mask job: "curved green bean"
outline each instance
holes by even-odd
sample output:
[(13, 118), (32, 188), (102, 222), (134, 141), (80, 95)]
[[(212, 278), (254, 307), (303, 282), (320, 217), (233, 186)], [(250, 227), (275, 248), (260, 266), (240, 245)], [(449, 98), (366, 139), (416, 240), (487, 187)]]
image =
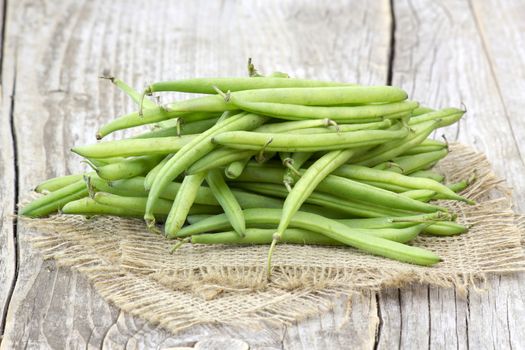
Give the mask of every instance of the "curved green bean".
[(246, 226), (242, 210), (234, 195), (224, 180), (221, 171), (214, 169), (215, 170), (210, 170), (206, 176), (206, 180), (212, 192), (222, 208), (231, 223), (233, 228), (239, 236), (244, 237)]

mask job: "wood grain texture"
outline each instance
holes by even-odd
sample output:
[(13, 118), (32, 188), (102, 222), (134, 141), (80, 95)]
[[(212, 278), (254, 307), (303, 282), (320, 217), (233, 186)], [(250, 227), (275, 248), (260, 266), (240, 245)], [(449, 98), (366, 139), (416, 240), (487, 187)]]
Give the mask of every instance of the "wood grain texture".
[[(244, 75), (247, 58), (251, 56), (261, 70), (268, 72), (272, 69), (288, 72), (294, 76), (355, 81), (366, 84), (382, 84), (387, 80), (390, 43), (390, 3), (385, 0), (368, 4), (358, 1), (307, 2), (281, 1), (242, 2), (230, 1), (161, 1), (157, 2), (115, 1), (24, 1), (9, 1), (7, 41), (8, 49), (3, 71), (16, 71), (17, 75), (6, 76), (4, 80), (17, 86), (14, 116), (19, 154), (19, 184), (22, 197), (40, 180), (81, 170), (80, 160), (68, 152), (71, 145), (92, 142), (98, 125), (133, 108), (131, 103), (106, 81), (99, 80), (98, 76), (106, 70), (139, 88), (150, 81), (197, 76)], [(353, 310), (348, 319), (348, 297), (334, 297), (335, 310), (331, 313), (320, 313), (290, 327), (269, 327), (262, 330), (238, 329), (213, 325), (203, 325), (174, 336), (143, 321), (123, 314), (103, 301), (79, 274), (41, 260), (27, 242), (32, 233), (21, 226), (18, 231), (21, 267), (14, 295), (9, 306), (8, 322), (1, 348), (104, 348), (108, 349), (190, 347), (208, 339), (231, 338), (249, 343), (251, 349), (292, 348), (364, 348), (372, 347), (378, 322), (375, 295), (369, 293), (352, 299)]]
[[(14, 88), (11, 74), (1, 80), (0, 103), (0, 337), (4, 328), (4, 322), (11, 293), (14, 286), (16, 275), (16, 249), (14, 231), (14, 222), (12, 214), (16, 200), (16, 171), (14, 142), (12, 132), (12, 96)], [(0, 18), (4, 19), (4, 2), (0, 0)], [(0, 47), (3, 47), (3, 36), (0, 28)], [(0, 62), (2, 62), (3, 49), (0, 53)]]
[[(520, 150), (524, 143), (514, 135), (522, 121), (510, 122), (521, 119), (517, 111), (507, 107), (506, 98), (498, 86), (499, 76), (488, 51), (483, 32), (498, 30), (510, 31), (516, 37), (523, 38), (523, 31), (519, 31), (521, 25), (502, 21), (483, 24), (480, 14), (476, 15), (468, 1), (404, 1), (395, 1), (396, 41), (393, 69), (393, 84), (406, 89), (413, 98), (424, 101), (431, 106), (466, 105), (468, 112), (459, 124), (448, 128), (444, 132), (448, 138), (469, 144), (486, 153), (498, 174), (506, 179), (513, 186), (517, 206), (522, 212), (525, 204), (525, 180), (521, 175), (525, 169)], [(415, 348), (473, 348), (477, 349), (494, 348), (525, 348), (525, 337), (523, 325), (524, 317), (523, 308), (525, 297), (522, 286), (525, 275), (490, 277), (486, 285), (487, 291), (481, 294), (472, 292), (466, 297), (458, 296), (451, 290), (418, 286), (397, 291), (389, 291), (381, 294), (380, 303), (383, 324), (379, 347), (388, 348), (392, 343)], [(509, 1), (506, 9), (499, 4), (483, 2), (486, 13), (497, 18), (505, 17), (512, 23), (513, 18), (508, 18), (510, 9), (517, 9), (518, 1)], [(521, 94), (521, 107), (525, 90), (515, 88), (514, 93)], [(498, 45), (508, 45), (507, 50), (512, 50), (514, 45), (507, 41)], [(523, 60), (524, 56), (514, 52), (514, 58)], [(503, 53), (493, 50), (491, 54), (498, 56)]]
[[(169, 1), (149, 2), (123, 1), (23, 1), (9, 1), (5, 55), (2, 73), (2, 95), (0, 129), (0, 209), (2, 213), (0, 232), (0, 307), (5, 307), (9, 282), (14, 277), (15, 243), (10, 213), (15, 199), (14, 153), (10, 117), (14, 117), (19, 164), (19, 186), (22, 196), (44, 178), (78, 171), (83, 167), (68, 151), (72, 144), (93, 142), (97, 125), (133, 108), (131, 103), (107, 82), (96, 78), (106, 69), (137, 87), (154, 80), (212, 75), (243, 75), (247, 56), (251, 56), (262, 70), (278, 69), (295, 75), (381, 84), (388, 79), (391, 16), (388, 1), (361, 2), (357, 1), (307, 2), (277, 1), (244, 2), (226, 1)], [(416, 285), (353, 298), (335, 297), (333, 312), (314, 315), (290, 326), (252, 330), (212, 325), (197, 326), (176, 336), (136, 318), (123, 314), (100, 298), (83, 277), (67, 269), (57, 268), (53, 262), (43, 262), (27, 244), (31, 232), (21, 226), (18, 230), (21, 268), (9, 309), (2, 349), (21, 348), (96, 348), (115, 349), (195, 347), (232, 340), (232, 344), (248, 343), (252, 349), (459, 348), (525, 348), (525, 291), (523, 274), (488, 279), (485, 293), (459, 296), (453, 290)], [(487, 153), (499, 173), (515, 188), (516, 207), (523, 212), (525, 205), (525, 181), (523, 177), (523, 125), (525, 52), (524, 7), (519, 1), (446, 1), (442, 2), (395, 0), (396, 36), (392, 70), (393, 84), (407, 89), (413, 97), (433, 106), (466, 105), (469, 113), (459, 126), (446, 129), (447, 137), (468, 143)], [(15, 86), (14, 111), (10, 104)]]

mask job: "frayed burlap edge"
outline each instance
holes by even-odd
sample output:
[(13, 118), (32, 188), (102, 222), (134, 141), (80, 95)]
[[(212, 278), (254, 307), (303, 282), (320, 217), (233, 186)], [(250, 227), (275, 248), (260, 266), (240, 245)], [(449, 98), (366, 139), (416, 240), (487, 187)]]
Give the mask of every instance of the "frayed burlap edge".
[(413, 244), (432, 250), (444, 258), (444, 262), (432, 267), (421, 267), (397, 262), (360, 253), (350, 248), (279, 245), (274, 258), (273, 280), (268, 284), (265, 277), (265, 261), (268, 247), (255, 246), (243, 247), (219, 246), (185, 246), (172, 256), (167, 252), (171, 242), (148, 232), (140, 220), (100, 217), (86, 218), (74, 216), (57, 215), (46, 219), (21, 219), (21, 223), (32, 229), (31, 241), (43, 254), (44, 258), (55, 259), (58, 264), (76, 269), (90, 280), (101, 295), (123, 310), (157, 324), (173, 332), (203, 323), (239, 324), (245, 326), (257, 326), (264, 322), (289, 323), (329, 308), (335, 295), (374, 291), (390, 286), (398, 287), (412, 283), (423, 283), (438, 286), (455, 288), (461, 293), (481, 287), (488, 273), (507, 273), (525, 270), (525, 260), (522, 247), (525, 220), (512, 211), (510, 189), (492, 173), (490, 165), (484, 156), (462, 145), (452, 145), (450, 155), (435, 168), (446, 175), (449, 181), (455, 181), (475, 175), (476, 179), (463, 194), (477, 201), (478, 205), (470, 206), (460, 203), (442, 202), (458, 214), (458, 221), (471, 227), (468, 233), (455, 237), (420, 237)]

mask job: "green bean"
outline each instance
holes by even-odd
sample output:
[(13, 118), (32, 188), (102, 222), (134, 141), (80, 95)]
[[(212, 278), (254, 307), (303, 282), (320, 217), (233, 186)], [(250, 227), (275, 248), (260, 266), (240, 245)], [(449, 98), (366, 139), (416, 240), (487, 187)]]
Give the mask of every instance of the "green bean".
[[(444, 208), (434, 205), (419, 202), (388, 191), (342, 177), (333, 175), (329, 175), (317, 185), (317, 191), (328, 193), (338, 197), (351, 198), (354, 202), (357, 198), (361, 201), (367, 201), (373, 203), (382, 203), (387, 207), (405, 210), (423, 212), (446, 211)], [(283, 169), (267, 168), (262, 172), (255, 167), (248, 165), (244, 172), (234, 181), (261, 182), (268, 182), (278, 184), (282, 181)], [(425, 179), (415, 179), (413, 180), (432, 181)]]
[(438, 182), (443, 182), (445, 178), (444, 175), (443, 175), (431, 170), (420, 170), (410, 174), (411, 177), (419, 177), (431, 179)]
[(145, 109), (141, 117), (138, 112), (133, 112), (119, 117), (102, 126), (97, 132), (96, 137), (99, 140), (111, 133), (120, 130), (130, 128), (136, 126), (148, 124), (172, 118), (182, 115), (184, 113), (176, 112), (169, 112), (163, 107)]
[(413, 127), (411, 133), (403, 139), (390, 141), (382, 144), (372, 150), (357, 158), (352, 160), (353, 163), (369, 166), (373, 166), (396, 157), (412, 147), (422, 142), (437, 126), (437, 121), (431, 121), (419, 124), (418, 124)]
[(206, 119), (188, 123), (182, 123), (179, 128), (175, 126), (166, 128), (161, 128), (154, 130), (138, 135), (134, 137), (135, 139), (158, 138), (163, 137), (167, 137), (196, 134), (203, 132), (211, 127), (216, 124), (219, 118), (209, 118), (211, 119)]
[(384, 129), (392, 126), (392, 121), (389, 119), (385, 119), (385, 120), (377, 122), (364, 123), (358, 124), (339, 124), (336, 126), (328, 128), (316, 127), (302, 129), (298, 129), (289, 131), (289, 133), (294, 134), (312, 134), (333, 133), (346, 132), (362, 130), (369, 130)]
[(219, 147), (206, 155), (195, 162), (186, 170), (186, 174), (194, 174), (199, 172), (208, 171), (212, 169), (218, 168), (237, 161), (242, 161), (248, 159), (257, 154), (257, 151), (245, 150), (240, 151), (225, 147)]
[(101, 78), (105, 79), (110, 80), (115, 86), (121, 90), (127, 95), (139, 106), (142, 102), (143, 107), (148, 108), (152, 108), (156, 107), (156, 104), (148, 99), (143, 99), (141, 94), (134, 89), (123, 81), (112, 76), (104, 76)]
[(82, 179), (77, 181), (36, 199), (23, 207), (20, 212), (21, 216), (38, 217), (45, 216), (57, 211), (68, 202), (72, 200), (81, 198), (88, 195), (87, 187)]
[[(191, 236), (191, 244), (237, 244), (246, 245), (261, 244), (263, 245), (271, 243), (274, 230), (269, 229), (251, 228), (247, 228), (245, 236), (241, 237), (234, 231), (220, 232), (208, 234), (202, 234)], [(344, 244), (318, 233), (302, 229), (287, 229), (284, 233), (282, 239), (282, 243), (295, 244), (322, 245), (328, 245), (335, 246)]]
[(413, 110), (412, 113), (412, 117), (418, 116), (424, 114), (429, 113), (434, 111), (434, 109), (428, 107), (420, 106), (419, 107)]
[[(192, 174), (203, 171), (208, 171), (208, 170), (224, 166), (233, 162), (238, 161), (245, 160), (257, 154), (257, 151), (262, 148), (258, 148), (256, 152), (249, 150), (241, 151), (225, 147), (221, 148), (218, 148), (194, 163), (187, 171), (188, 174)], [(298, 122), (293, 122), (275, 123), (261, 126), (254, 131), (265, 131), (278, 132), (287, 130), (290, 128), (297, 128), (301, 122), (304, 127), (306, 121), (300, 121)], [(284, 129), (279, 128), (279, 124), (288, 124)], [(366, 124), (358, 124), (360, 128), (364, 128)], [(391, 123), (383, 123), (378, 126), (385, 126)], [(311, 156), (311, 152), (310, 155), (303, 162), (307, 160)], [(298, 164), (298, 159), (293, 161)], [(292, 125), (293, 123), (298, 123)]]
[(73, 183), (77, 182), (83, 178), (83, 174), (73, 174), (75, 175), (70, 175), (57, 177), (41, 182), (35, 189), (36, 192), (41, 193), (49, 192), (53, 192)]
[(90, 197), (87, 197), (76, 200), (69, 202), (62, 208), (62, 212), (65, 214), (83, 215), (87, 216), (98, 215), (110, 215), (124, 217), (130, 217), (141, 218), (143, 214), (139, 211), (133, 211), (128, 208), (124, 208), (113, 206), (100, 204)]
[(437, 193), (431, 190), (425, 190), (421, 189), (423, 190), (413, 190), (402, 192), (399, 194), (419, 201), (426, 202), (430, 201), (436, 194)]
[(233, 228), (239, 236), (243, 237), (245, 233), (246, 227), (241, 207), (237, 201), (234, 195), (224, 180), (222, 174), (219, 170), (215, 169), (209, 171), (206, 177), (206, 181), (215, 197), (223, 209), (226, 215), (231, 223)]
[(423, 231), (423, 233), (432, 235), (443, 236), (452, 236), (461, 234), (467, 232), (468, 228), (466, 226), (453, 222), (448, 221), (446, 222), (440, 222), (426, 227)]
[(234, 179), (238, 177), (243, 171), (247, 164), (250, 160), (252, 158), (248, 157), (242, 160), (237, 160), (232, 162), (226, 167), (225, 172), (225, 176), (230, 179)]
[(199, 189), (205, 177), (206, 173), (198, 173), (194, 175), (185, 176), (175, 198), (167, 219), (164, 230), (167, 236), (171, 236), (177, 233), (184, 224), (189, 213), (193, 205)]
[(434, 191), (447, 197), (447, 199), (453, 199), (465, 202), (470, 203), (471, 201), (457, 194), (444, 185), (431, 179), (423, 178), (411, 177), (393, 172), (383, 171), (369, 168), (357, 165), (343, 165), (333, 173), (334, 174), (357, 180), (373, 181), (396, 185), (406, 188), (413, 189), (425, 189)]
[(184, 135), (186, 136), (175, 137), (146, 138), (144, 139), (128, 139), (105, 142), (90, 145), (73, 147), (71, 151), (84, 157), (91, 158), (122, 157), (152, 155), (160, 154), (163, 155), (176, 152), (196, 138), (196, 135)]
[[(125, 197), (103, 192), (97, 192), (94, 197), (94, 200), (100, 204), (122, 208), (135, 212), (145, 213), (147, 198), (143, 197)], [(221, 212), (220, 208), (216, 206), (194, 204), (190, 210), (189, 214), (216, 214)], [(173, 204), (173, 202), (165, 199), (160, 199), (155, 210), (155, 214), (168, 215)]]
[(343, 219), (338, 221), (352, 228), (404, 228), (416, 225), (422, 223), (433, 223), (438, 224), (444, 221), (440, 220), (450, 219), (450, 215), (444, 215), (440, 212), (436, 213), (424, 214), (400, 217), (385, 216), (381, 217), (373, 218), (349, 219)]
[(455, 108), (445, 108), (439, 110), (426, 113), (411, 117), (408, 124), (412, 126), (416, 124), (432, 120), (440, 120), (440, 126), (446, 126), (452, 124), (456, 122), (464, 115), (465, 111)]
[(385, 182), (375, 181), (360, 180), (356, 180), (356, 181), (372, 186), (386, 190), (397, 193), (400, 193), (412, 190), (413, 189), (409, 188), (389, 183)]
[(439, 141), (437, 140), (427, 139), (420, 143), (420, 144), (409, 149), (399, 156), (405, 156), (416, 155), (424, 153), (446, 150), (448, 151), (448, 144)]
[(148, 224), (154, 223), (154, 217), (152, 213), (157, 199), (166, 186), (197, 160), (214, 149), (215, 145), (211, 141), (212, 137), (221, 132), (239, 129), (249, 130), (254, 129), (261, 125), (267, 118), (251, 114), (241, 113), (235, 116), (231, 117), (202, 133), (185, 146), (170, 159), (158, 174), (150, 190), (148, 197), (148, 202), (145, 214), (145, 219)]
[(263, 133), (283, 133), (290, 132), (294, 130), (308, 129), (316, 127), (325, 127), (337, 125), (332, 120), (325, 118), (327, 119), (315, 119), (294, 121), (273, 123), (269, 124), (263, 125), (253, 131)]
[(470, 178), (472, 179), (467, 179), (454, 183), (446, 185), (453, 191), (457, 193), (462, 191), (468, 187), (474, 180), (474, 179)]
[(384, 104), (380, 104), (353, 106), (337, 106), (333, 107), (315, 106), (308, 106), (278, 103), (258, 102), (250, 102), (234, 98), (232, 94), (231, 103), (239, 108), (254, 113), (271, 116), (275, 118), (291, 120), (318, 119), (323, 119), (328, 118), (337, 122), (356, 123), (361, 123), (366, 122), (372, 118), (383, 117), (387, 118), (391, 115), (406, 111), (410, 111), (417, 107), (418, 103), (413, 101), (407, 101)]
[[(267, 89), (262, 89), (234, 92), (229, 94), (230, 99), (234, 104), (238, 101), (261, 103), (288, 104), (306, 106), (325, 106), (344, 105), (348, 104), (355, 105), (398, 102), (406, 100), (407, 96), (406, 92), (396, 87), (388, 86), (340, 86), (338, 87), (317, 87), (295, 88)], [(217, 92), (224, 91), (217, 88)]]
[(173, 156), (173, 154), (169, 154), (153, 168), (148, 172), (144, 180), (144, 187), (146, 191), (149, 191), (158, 173), (162, 168)]
[(160, 82), (150, 85), (144, 93), (149, 94), (154, 92), (169, 91), (174, 91), (196, 93), (215, 94), (214, 86), (224, 91), (235, 91), (257, 89), (292, 88), (319, 87), (346, 86), (351, 84), (326, 81), (322, 81), (292, 78), (284, 79), (280, 77), (258, 77), (254, 79), (251, 77), (247, 78), (243, 77), (233, 77), (229, 78), (201, 78)]
[(415, 155), (397, 157), (392, 160), (396, 163), (396, 167), (392, 167), (387, 170), (391, 171), (401, 173), (408, 175), (413, 173), (417, 171), (427, 169), (435, 164), (442, 159), (448, 154), (448, 150), (442, 148), (441, 150), (417, 154)]
[(333, 150), (355, 147), (371, 146), (405, 137), (408, 133), (408, 129), (402, 129), (398, 130), (370, 130), (339, 133), (332, 135), (320, 134), (302, 135), (265, 133), (261, 133), (245, 131), (233, 131), (220, 133), (212, 138), (212, 142), (236, 149), (253, 150), (259, 150), (264, 149), (268, 151), (301, 152), (305, 152)]
[(101, 167), (107, 165), (121, 162), (125, 160), (127, 158), (123, 157), (109, 157), (105, 158), (88, 158), (84, 159), (89, 162), (88, 165), (93, 165), (94, 167), (92, 168)]
[(200, 215), (188, 215), (187, 220), (188, 224), (190, 224), (190, 225), (203, 220), (212, 216), (214, 215), (202, 214), (198, 214)]
[(163, 156), (159, 155), (151, 155), (149, 156), (143, 156), (126, 159), (121, 162), (109, 164), (96, 169), (97, 174), (102, 178), (109, 181), (135, 177), (136, 176), (145, 174), (163, 159)]
[[(442, 260), (437, 255), (421, 248), (405, 245), (372, 235), (381, 229), (366, 230), (368, 229), (352, 229), (336, 221), (328, 219), (318, 215), (300, 212), (297, 212), (292, 219), (292, 227), (306, 229), (320, 233), (326, 236), (358, 249), (377, 255), (405, 262), (421, 265), (432, 265)], [(219, 227), (217, 229), (224, 229), (224, 224), (228, 225), (228, 221), (225, 215), (218, 215), (184, 228), (179, 232), (178, 236), (183, 237), (203, 232), (208, 232), (210, 227)], [(244, 213), (247, 224), (268, 223), (268, 218), (263, 216), (281, 215), (281, 210), (265, 209), (260, 208), (245, 210)]]

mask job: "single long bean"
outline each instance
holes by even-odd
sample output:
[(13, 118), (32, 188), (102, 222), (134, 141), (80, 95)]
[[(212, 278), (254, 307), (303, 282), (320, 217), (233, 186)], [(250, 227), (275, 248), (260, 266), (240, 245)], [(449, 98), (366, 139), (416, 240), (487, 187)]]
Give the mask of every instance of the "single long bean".
[(408, 135), (408, 130), (404, 128), (397, 130), (373, 130), (344, 132), (330, 135), (322, 134), (299, 135), (289, 134), (261, 133), (245, 131), (236, 131), (224, 132), (214, 136), (212, 140), (214, 143), (237, 149), (250, 150), (259, 150), (264, 149), (268, 151), (301, 152), (310, 152), (342, 149), (355, 147), (372, 146), (383, 143), (390, 140), (395, 140), (403, 138)]
[(418, 102), (410, 101), (396, 102), (385, 104), (380, 104), (353, 106), (337, 106), (333, 107), (315, 106), (308, 106), (278, 103), (258, 102), (250, 102), (235, 98), (234, 99), (232, 94), (231, 100), (231, 104), (241, 109), (254, 113), (271, 116), (275, 118), (291, 120), (318, 119), (331, 119), (337, 122), (356, 123), (366, 122), (371, 118), (383, 117), (387, 118), (391, 115), (395, 115), (399, 116), (399, 112), (409, 112), (418, 106)]
[(437, 171), (427, 170), (420, 170), (415, 172), (414, 172), (409, 175), (411, 177), (418, 177), (431, 179), (438, 182), (442, 183), (445, 179), (445, 176), (436, 172)]
[(148, 156), (144, 156), (129, 158), (117, 163), (114, 163), (103, 166), (96, 169), (96, 173), (103, 179), (110, 181), (134, 177), (145, 174), (163, 159), (163, 155), (152, 155)]
[(215, 169), (209, 171), (206, 176), (206, 181), (215, 197), (223, 209), (226, 215), (231, 223), (233, 228), (241, 238), (245, 234), (246, 226), (242, 210), (234, 195), (224, 180), (221, 171)]
[[(115, 207), (117, 206), (100, 204), (93, 199), (89, 197), (85, 197), (80, 199), (68, 202), (62, 209), (62, 213), (66, 214), (81, 215), (91, 216), (94, 215), (110, 215), (124, 217), (130, 217), (141, 218), (143, 215), (143, 213), (139, 211), (134, 211), (127, 208)], [(163, 215), (157, 214), (165, 218)]]
[(128, 139), (105, 142), (83, 146), (76, 146), (70, 150), (86, 158), (126, 157), (135, 156), (154, 155), (158, 154), (163, 155), (175, 153), (198, 136), (194, 135), (186, 135), (180, 136), (138, 139)]
[(53, 192), (73, 183), (77, 182), (83, 179), (83, 174), (73, 174), (75, 175), (70, 175), (57, 177), (41, 182), (34, 190), (39, 193), (49, 192)]
[(285, 79), (273, 77), (257, 77), (256, 79), (243, 77), (219, 77), (217, 78), (200, 78), (170, 81), (159, 82), (152, 84), (146, 89), (145, 93), (148, 94), (156, 92), (169, 91), (174, 91), (195, 93), (214, 94), (216, 93), (214, 86), (224, 91), (235, 91), (257, 89), (289, 88), (320, 87), (341, 86), (352, 85), (352, 84), (327, 81), (312, 80), (292, 78)]
[(197, 174), (184, 177), (184, 178), (171, 207), (164, 229), (166, 235), (173, 235), (180, 230), (180, 229), (184, 224), (189, 213), (193, 205), (199, 189), (206, 175), (205, 173), (197, 173)]
[[(191, 243), (196, 244), (230, 244), (251, 245), (258, 244), (265, 245), (271, 243), (274, 230), (269, 229), (249, 228), (245, 232), (245, 236), (241, 237), (234, 231), (221, 232), (206, 234), (202, 234), (191, 236)], [(340, 246), (344, 244), (318, 233), (302, 229), (298, 229), (290, 228), (285, 231), (281, 240), (283, 243), (294, 244), (321, 245)]]
[(209, 119), (199, 120), (194, 122), (186, 123), (181, 123), (180, 127), (175, 126), (171, 127), (164, 128), (160, 128), (144, 133), (138, 135), (133, 138), (138, 139), (155, 138), (166, 137), (170, 137), (175, 136), (197, 134), (203, 132), (211, 127), (216, 124), (219, 118), (211, 118)]

